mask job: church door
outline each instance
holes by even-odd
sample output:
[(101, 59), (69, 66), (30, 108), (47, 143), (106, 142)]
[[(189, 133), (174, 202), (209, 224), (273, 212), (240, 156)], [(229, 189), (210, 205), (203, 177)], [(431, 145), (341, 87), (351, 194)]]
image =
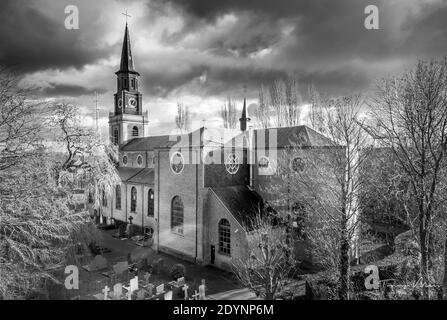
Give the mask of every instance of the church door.
[(215, 260), (215, 246), (213, 245), (211, 245), (211, 264), (214, 264)]

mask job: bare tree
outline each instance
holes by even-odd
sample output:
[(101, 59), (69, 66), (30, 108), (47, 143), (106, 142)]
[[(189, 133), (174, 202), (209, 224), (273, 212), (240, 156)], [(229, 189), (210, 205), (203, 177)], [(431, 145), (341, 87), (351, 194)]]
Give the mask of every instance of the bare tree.
[[(433, 244), (433, 222), (443, 213), (441, 209), (445, 202), (445, 185), (443, 181), (446, 174), (447, 126), (447, 58), (440, 61), (419, 61), (414, 69), (397, 78), (385, 79), (378, 87), (376, 99), (371, 107), (373, 117), (377, 124), (373, 129), (381, 144), (391, 150), (400, 168), (407, 176), (411, 190), (412, 200), (414, 204), (411, 214), (417, 218), (417, 226), (420, 250), (420, 271), (424, 286), (430, 284), (431, 248)], [(424, 288), (424, 296), (428, 298), (428, 289)]]
[(261, 85), (259, 89), (259, 102), (257, 107), (255, 110), (255, 116), (257, 120), (258, 126), (258, 127), (263, 128), (268, 128), (271, 126), (270, 113), (270, 99), (267, 88), (263, 85)]
[(177, 105), (177, 113), (175, 117), (176, 126), (181, 132), (190, 130), (189, 129), (190, 121), (190, 116), (189, 107), (185, 105), (182, 103), (178, 102)]
[(310, 124), (313, 129), (319, 132), (323, 133), (325, 128), (323, 126), (325, 122), (324, 117), (323, 106), (325, 99), (321, 97), (320, 93), (317, 90), (314, 85), (309, 85), (310, 111)]
[(286, 284), (286, 280), (290, 277), (294, 267), (293, 250), (290, 241), (288, 233), (283, 225), (273, 225), (272, 220), (268, 216), (259, 214), (249, 226), (247, 226), (248, 231), (247, 238), (248, 243), (247, 248), (247, 256), (233, 260), (233, 271), (242, 284), (247, 287), (258, 295), (263, 297), (267, 300), (274, 300), (280, 292), (282, 287)]
[(236, 129), (238, 125), (238, 115), (235, 103), (234, 103), (230, 97), (229, 96), (226, 103), (222, 106), (220, 111), (220, 115), (223, 121), (224, 128), (231, 129)]
[(306, 238), (310, 243), (313, 257), (325, 267), (332, 270), (338, 274), (339, 284), (339, 299), (349, 299), (349, 273), (351, 260), (357, 257), (357, 246), (359, 226), (359, 215), (362, 203), (358, 201), (358, 194), (364, 183), (361, 173), (362, 164), (368, 156), (369, 150), (367, 142), (369, 136), (362, 128), (361, 106), (363, 101), (360, 96), (339, 98), (329, 101), (324, 106), (326, 134), (331, 141), (327, 146), (310, 148), (306, 145), (301, 146), (299, 137), (290, 139), (298, 141), (285, 155), (279, 157), (279, 173), (282, 179), (287, 185), (288, 191), (299, 207), (292, 207), (290, 213), (293, 218), (300, 220), (304, 217), (296, 217), (305, 211), (305, 216), (312, 218), (306, 220)]
[(290, 76), (285, 79), (277, 79), (270, 85), (268, 89), (262, 84), (259, 91), (259, 102), (258, 107), (255, 113), (259, 126), (263, 128), (270, 127), (272, 124), (277, 127), (295, 126), (300, 124), (300, 120), (302, 104), (302, 98), (297, 78), (294, 76)]

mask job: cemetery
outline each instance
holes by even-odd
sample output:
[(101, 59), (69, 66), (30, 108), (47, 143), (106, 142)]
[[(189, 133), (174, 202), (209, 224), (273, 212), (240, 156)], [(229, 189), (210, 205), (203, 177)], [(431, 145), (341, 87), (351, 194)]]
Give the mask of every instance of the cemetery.
[(153, 249), (141, 247), (130, 239), (123, 240), (113, 237), (115, 230), (100, 230), (103, 237), (101, 244), (105, 250), (100, 254), (95, 255), (90, 251), (79, 252), (77, 261), (73, 262), (79, 267), (79, 290), (69, 290), (64, 287), (64, 277), (63, 268), (54, 274), (62, 281), (60, 285), (52, 285), (46, 297), (38, 297), (42, 299), (97, 300), (203, 300), (208, 299), (207, 295), (241, 287), (232, 275), (216, 269), (185, 262), (164, 254), (157, 254)]

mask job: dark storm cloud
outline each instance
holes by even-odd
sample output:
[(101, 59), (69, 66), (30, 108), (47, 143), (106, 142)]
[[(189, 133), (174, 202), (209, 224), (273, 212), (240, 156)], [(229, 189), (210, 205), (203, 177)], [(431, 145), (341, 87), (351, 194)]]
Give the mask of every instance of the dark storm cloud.
[[(90, 39), (81, 38), (82, 33), (78, 30), (65, 30), (64, 25), (64, 8), (66, 4), (59, 2), (60, 7), (55, 16), (51, 18), (43, 14), (45, 7), (35, 7), (35, 5), (45, 6), (43, 4), (24, 0), (1, 0), (0, 5), (0, 65), (10, 65), (23, 72), (29, 72), (41, 70), (48, 68), (66, 68), (70, 67), (79, 68), (88, 63), (92, 63), (106, 55), (107, 49), (97, 47), (92, 40), (95, 36), (93, 27)], [(80, 15), (82, 24), (82, 15)]]
[[(260, 83), (266, 84), (290, 74), (296, 74), (305, 88), (310, 82), (326, 93), (336, 95), (368, 90), (375, 79), (400, 72), (414, 64), (417, 58), (439, 57), (447, 53), (447, 3), (440, 0), (196, 0), (133, 0), (146, 16), (131, 19), (131, 38), (136, 66), (141, 75), (145, 95), (164, 96), (179, 90), (204, 97), (209, 95), (224, 96), (240, 93), (242, 86), (248, 85), (250, 97), (255, 97)], [(106, 86), (105, 75), (98, 75), (99, 83), (91, 84), (93, 76), (84, 75), (88, 81), (67, 81), (73, 68), (83, 71), (86, 65), (100, 65), (98, 61), (119, 55), (121, 43), (109, 35), (116, 34), (119, 13), (112, 22), (107, 14), (109, 3), (124, 10), (129, 1), (102, 2), (81, 0), (64, 1), (50, 0), (29, 1), (25, 0), (0, 0), (0, 64), (16, 65), (26, 73), (51, 69), (59, 70), (64, 74), (56, 79), (63, 83), (50, 83), (42, 94), (78, 96), (93, 93), (92, 87)], [(64, 7), (69, 4), (79, 5), (81, 30), (69, 31), (64, 28)], [(372, 4), (380, 8), (380, 30), (369, 31), (364, 28), (365, 7)], [(138, 51), (147, 34), (149, 43), (156, 43), (155, 50), (145, 50), (146, 57)], [(170, 21), (160, 22), (166, 16), (174, 23), (181, 19), (180, 27), (169, 30)], [(114, 75), (111, 71), (108, 90), (114, 90), (112, 83)], [(267, 54), (258, 56), (265, 49)]]
[[(410, 67), (419, 58), (436, 58), (447, 54), (447, 8), (446, 1), (360, 0), (301, 0), (297, 1), (285, 0), (231, 0), (227, 1), (215, 0), (169, 0), (173, 5), (178, 7), (188, 18), (189, 24), (180, 32), (172, 36), (175, 41), (206, 25), (214, 25), (224, 14), (232, 14), (249, 19), (253, 23), (240, 23), (221, 38), (216, 38), (203, 44), (203, 49), (213, 50), (219, 54), (237, 51), (243, 56), (261, 49), (277, 45), (282, 36), (281, 21), (294, 27), (290, 35), (277, 49), (270, 67), (280, 74), (297, 73), (304, 82), (309, 81), (331, 94), (351, 92), (355, 90), (367, 90), (374, 80), (383, 76), (388, 76), (387, 72), (401, 72), (403, 67)], [(380, 30), (368, 30), (364, 29), (365, 7), (370, 4), (379, 6)], [(220, 84), (225, 83), (229, 86), (241, 80), (227, 78), (226, 74), (235, 74), (230, 70), (226, 72), (214, 72), (222, 75)], [(248, 67), (243, 76), (257, 75), (270, 71), (266, 68), (261, 72), (253, 72)], [(244, 79), (245, 82), (255, 83), (257, 79)]]

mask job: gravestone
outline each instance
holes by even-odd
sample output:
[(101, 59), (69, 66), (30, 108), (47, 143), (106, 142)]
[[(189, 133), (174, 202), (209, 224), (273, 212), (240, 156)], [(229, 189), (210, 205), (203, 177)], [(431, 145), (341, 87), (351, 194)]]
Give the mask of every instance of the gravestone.
[(103, 288), (104, 300), (108, 300), (108, 295), (110, 288), (106, 285), (104, 289)]
[(145, 290), (143, 289), (141, 289), (137, 291), (137, 300), (144, 300), (145, 298)]
[(199, 300), (205, 300), (205, 290), (206, 288), (205, 283), (205, 279), (202, 279), (202, 283), (199, 287)]
[(107, 268), (108, 264), (106, 259), (102, 256), (100, 255), (96, 255), (94, 259), (90, 262), (89, 267), (89, 271), (96, 271), (101, 270)]
[(138, 290), (138, 276), (136, 276), (130, 280), (130, 285), (129, 290), (130, 292), (134, 292), (134, 291)]
[(114, 265), (113, 266), (113, 270), (115, 273), (115, 274), (119, 276), (120, 275), (124, 272), (127, 272), (128, 270), (128, 262), (126, 261), (121, 261), (123, 262), (119, 262)]
[(154, 285), (149, 283), (147, 286), (146, 290), (147, 290), (149, 296), (150, 298), (153, 294), (153, 291)]
[(156, 287), (156, 293), (157, 295), (162, 294), (165, 292), (164, 289), (164, 284), (162, 284)]
[(194, 294), (192, 296), (192, 300), (199, 300), (199, 296), (200, 296), (197, 290), (196, 290)]
[(149, 272), (146, 272), (144, 275), (145, 284), (148, 285), (149, 283), (149, 279), (151, 275)]
[(189, 287), (185, 284), (183, 287), (184, 295), (184, 299), (187, 300), (188, 300), (188, 291)]
[(114, 285), (113, 290), (113, 296), (115, 300), (116, 300), (120, 299), (123, 293), (122, 292), (122, 284), (120, 283), (118, 283)]
[(169, 291), (165, 293), (164, 296), (164, 300), (172, 300), (173, 292), (174, 291)]

